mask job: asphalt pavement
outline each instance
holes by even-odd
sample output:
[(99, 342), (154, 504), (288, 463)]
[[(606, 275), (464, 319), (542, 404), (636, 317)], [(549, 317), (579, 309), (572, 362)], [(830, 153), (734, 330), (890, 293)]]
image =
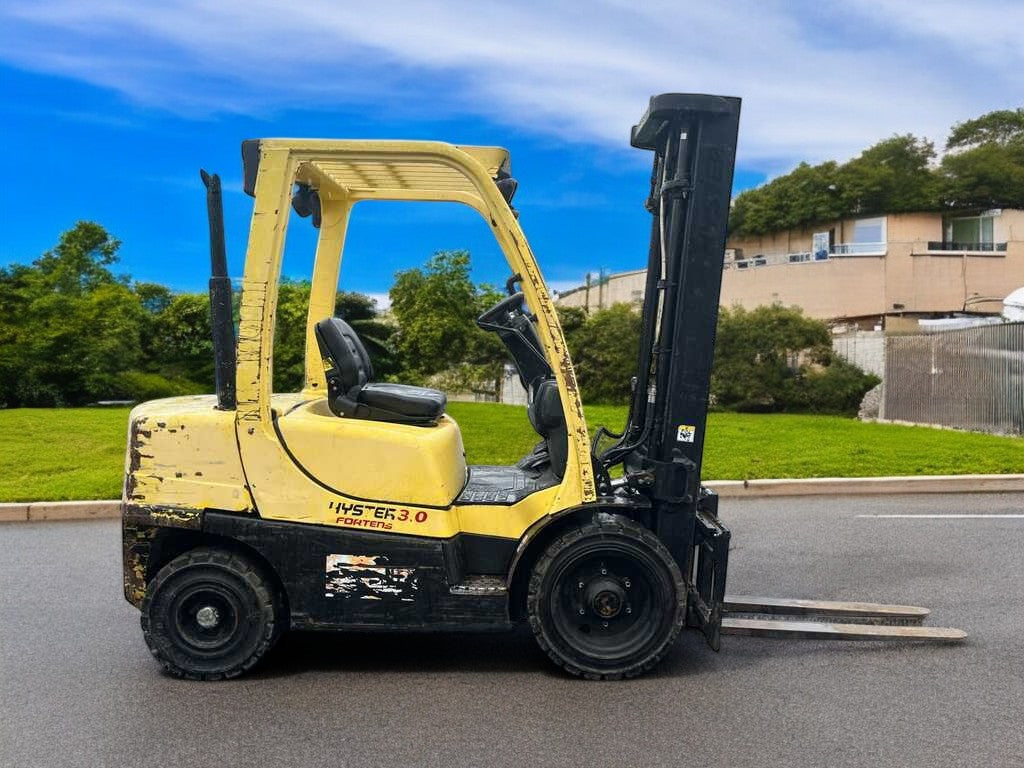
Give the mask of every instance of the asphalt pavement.
[[(163, 675), (143, 644), (137, 612), (121, 597), (119, 527), (116, 521), (0, 523), (0, 766), (260, 766), (738, 766), (897, 766), (1010, 768), (1024, 761), (1024, 493), (923, 496), (723, 500), (721, 515), (734, 534), (728, 591), (740, 594), (918, 604), (932, 608), (931, 625), (960, 627), (970, 633), (967, 643), (949, 646), (726, 638), (718, 655), (688, 632), (656, 672), (634, 681), (595, 683), (568, 678), (548, 663), (526, 631), (500, 635), (289, 635), (257, 672), (232, 682), (181, 682)], [(950, 514), (995, 515), (969, 518), (929, 517)], [(863, 517), (905, 513), (909, 518)]]

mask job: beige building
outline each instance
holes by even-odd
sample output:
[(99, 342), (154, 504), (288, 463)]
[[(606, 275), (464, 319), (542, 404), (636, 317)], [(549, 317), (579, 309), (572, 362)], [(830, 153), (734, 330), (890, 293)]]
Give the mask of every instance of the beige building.
[(561, 306), (585, 308), (590, 311), (608, 307), (616, 303), (627, 303), (639, 306), (643, 303), (646, 275), (646, 268), (606, 276), (602, 278), (593, 276), (582, 286), (558, 293), (556, 303)]
[[(775, 303), (800, 307), (811, 317), (829, 320), (853, 320), (868, 328), (882, 321), (890, 331), (916, 325), (917, 318), (938, 316), (961, 311), (998, 314), (1007, 295), (1024, 285), (1024, 210), (997, 209), (973, 214), (912, 213), (838, 220), (816, 227), (784, 231), (763, 236), (730, 239), (725, 256), (721, 303), (725, 306), (739, 305), (748, 308)], [(618, 302), (642, 302), (645, 270), (611, 275), (603, 285), (584, 286), (561, 294), (557, 303), (567, 306), (586, 306), (592, 309)]]

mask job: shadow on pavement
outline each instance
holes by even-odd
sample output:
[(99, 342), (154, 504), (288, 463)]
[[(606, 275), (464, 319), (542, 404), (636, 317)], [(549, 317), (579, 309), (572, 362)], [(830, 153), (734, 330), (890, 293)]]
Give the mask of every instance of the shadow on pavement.
[[(532, 671), (552, 677), (575, 679), (556, 667), (539, 648), (528, 627), (522, 626), (508, 632), (490, 633), (377, 633), (355, 632), (291, 632), (285, 635), (264, 662), (248, 676), (255, 678), (277, 678), (318, 671), (351, 672), (419, 672), (519, 674)], [(709, 649), (698, 633), (685, 632), (665, 660), (644, 677), (669, 677), (698, 674), (712, 670), (722, 659)]]

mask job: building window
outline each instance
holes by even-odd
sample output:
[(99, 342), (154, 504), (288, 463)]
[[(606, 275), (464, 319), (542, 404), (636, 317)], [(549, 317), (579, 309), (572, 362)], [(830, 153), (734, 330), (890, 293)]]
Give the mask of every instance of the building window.
[(852, 240), (836, 245), (833, 249), (833, 253), (837, 255), (853, 255), (868, 254), (873, 255), (886, 254), (886, 217), (876, 217), (856, 220), (853, 224)]
[(875, 245), (884, 244), (886, 240), (885, 229), (886, 221), (884, 217), (876, 217), (878, 218), (861, 219), (854, 222), (853, 243), (860, 245)]
[(955, 250), (992, 250), (994, 243), (994, 213), (985, 213), (977, 216), (953, 218), (947, 219), (945, 230), (945, 241)]

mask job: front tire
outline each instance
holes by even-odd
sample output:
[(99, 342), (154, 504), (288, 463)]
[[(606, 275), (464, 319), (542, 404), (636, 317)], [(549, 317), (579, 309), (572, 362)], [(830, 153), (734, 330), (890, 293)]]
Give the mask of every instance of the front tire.
[(282, 632), (282, 599), (276, 592), (273, 582), (259, 565), (241, 554), (214, 548), (200, 548), (185, 553), (164, 566), (150, 583), (141, 607), (141, 621), (144, 637), (152, 653), (171, 675), (192, 679), (213, 680), (235, 677), (252, 668), (272, 647)]
[(628, 518), (600, 513), (590, 522), (574, 527), (553, 540), (537, 562), (531, 576), (527, 598), (528, 621), (539, 644), (554, 662), (574, 675), (595, 679), (615, 679), (638, 676), (654, 667), (672, 647), (684, 624), (686, 592), (680, 569), (667, 549), (651, 532)]

